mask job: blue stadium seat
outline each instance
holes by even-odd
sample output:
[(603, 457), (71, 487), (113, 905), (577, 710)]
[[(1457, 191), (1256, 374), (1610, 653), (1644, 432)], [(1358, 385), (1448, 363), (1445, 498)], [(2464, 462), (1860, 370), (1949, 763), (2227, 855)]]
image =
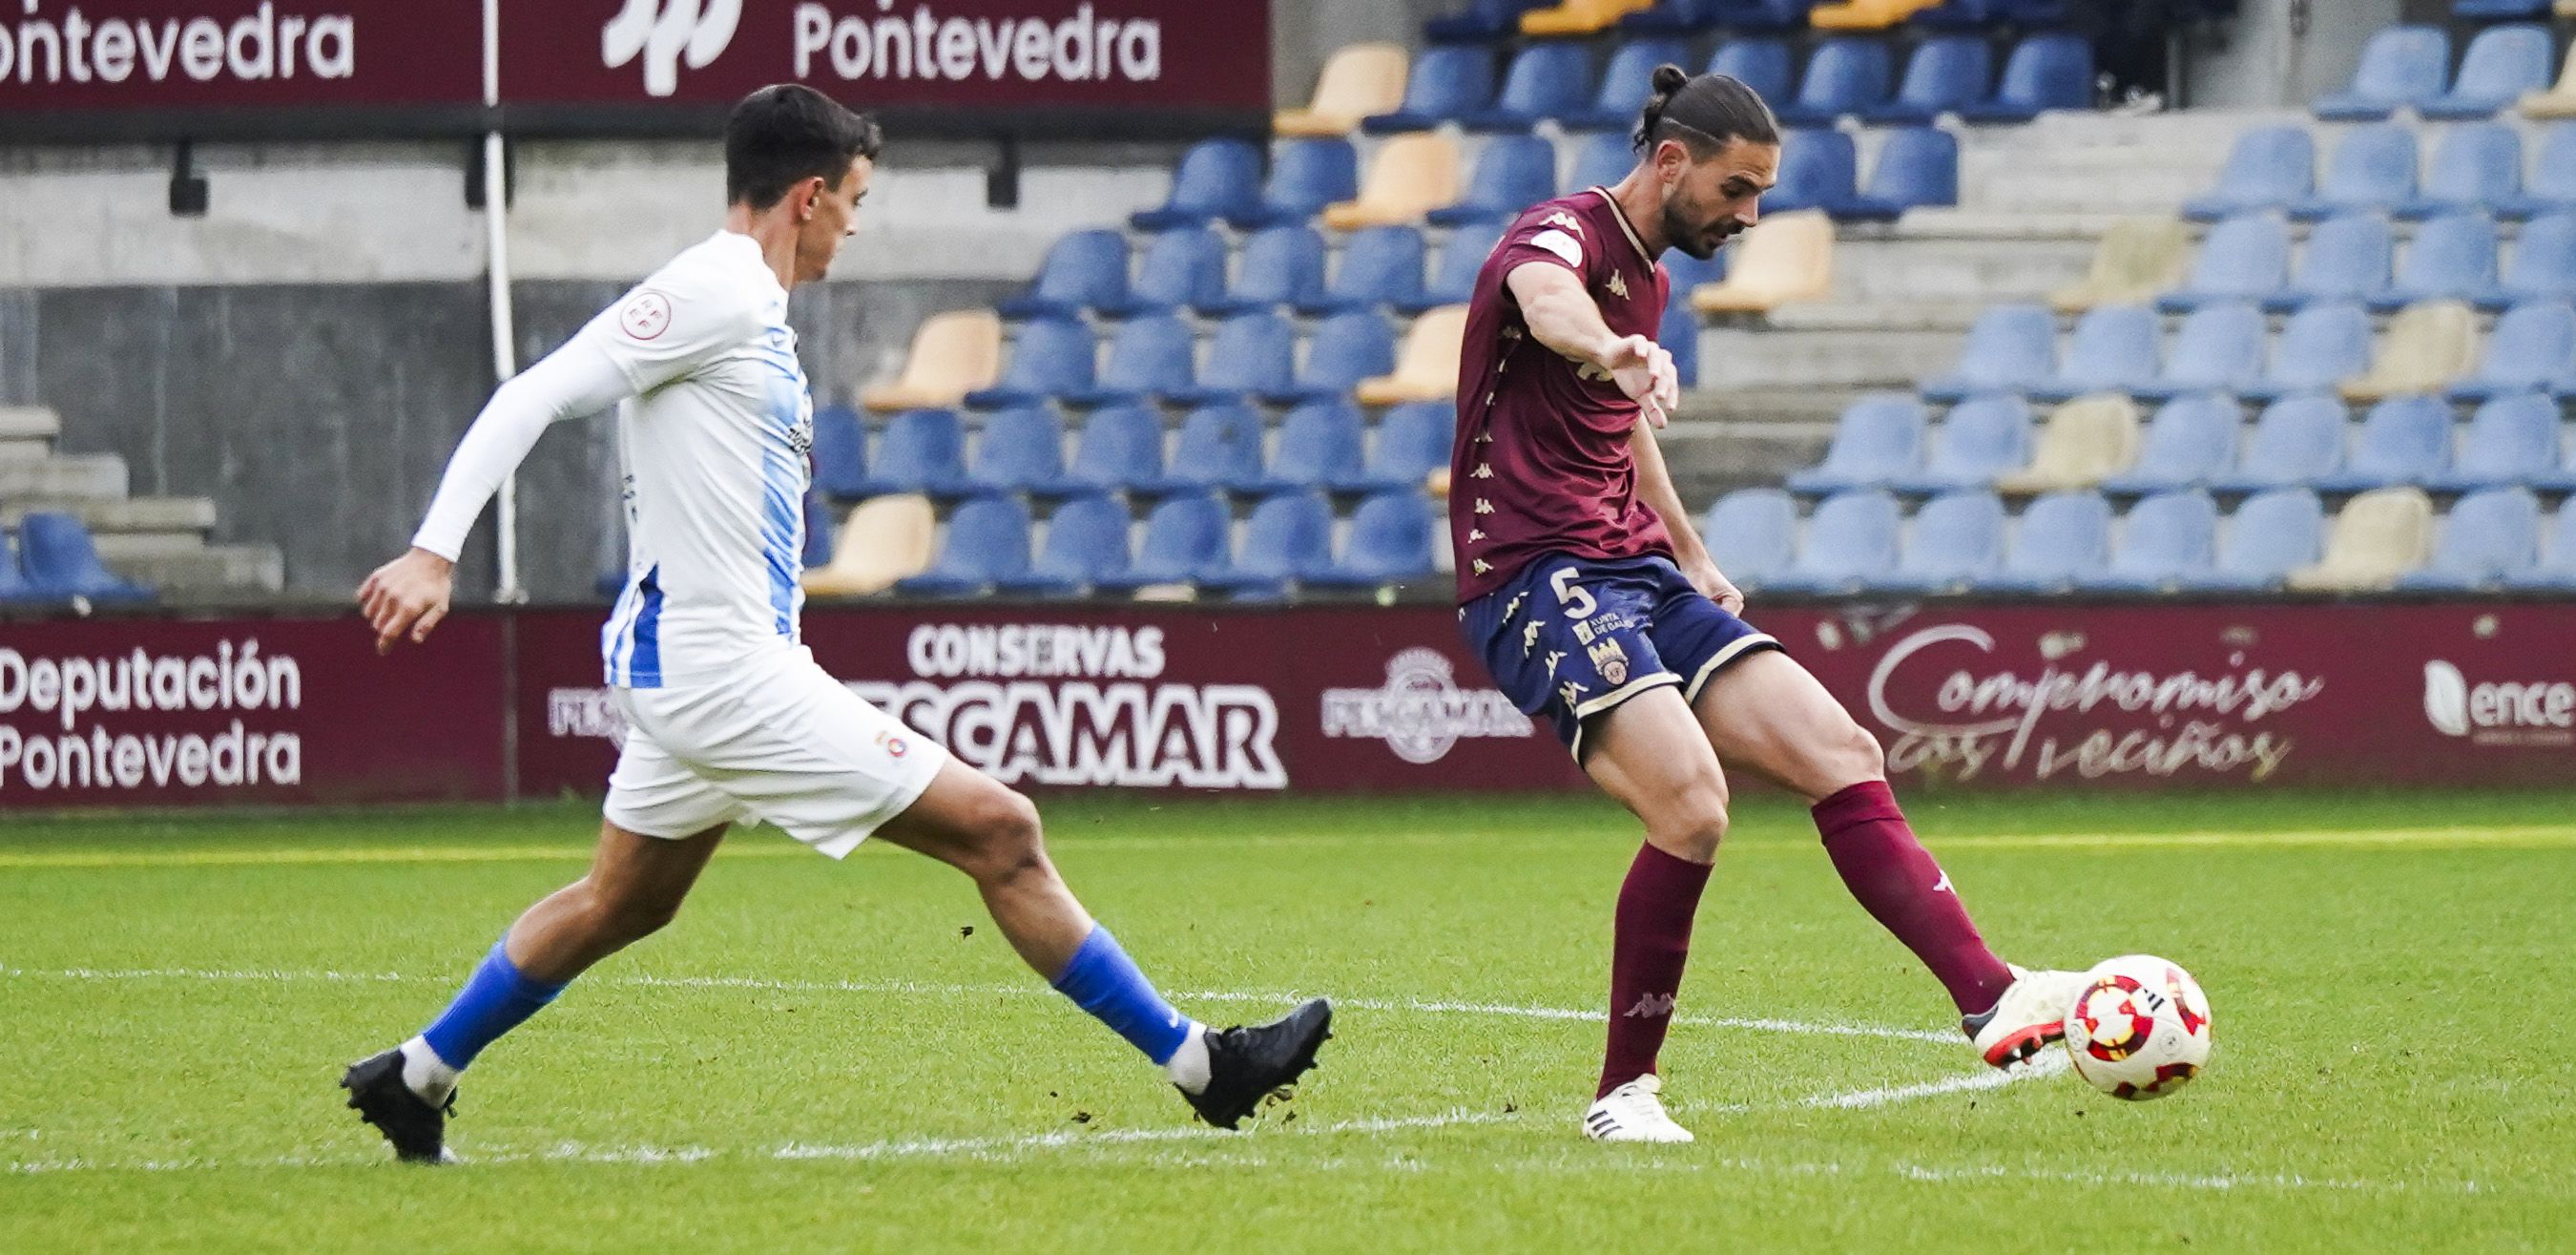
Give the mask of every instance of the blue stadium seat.
[(829, 405), (816, 408), (811, 456), (814, 488), (830, 500), (844, 502), (867, 496), (869, 491), (864, 424), (855, 411), (845, 405)]
[(1578, 142), (1567, 187), (1578, 190), (1596, 186), (1615, 186), (1636, 164), (1638, 159), (1626, 132), (1602, 132), (1583, 136)]
[(1063, 480), (1067, 491), (1114, 491), (1162, 477), (1164, 424), (1160, 413), (1148, 405), (1111, 406), (1093, 411), (1084, 423)]
[(2419, 106), (2442, 95), (2448, 77), (2450, 48), (2448, 36), (2438, 27), (2403, 25), (2383, 28), (2366, 43), (2349, 89), (2317, 99), (2311, 108), (2320, 119), (2343, 121), (2384, 120), (2398, 106)]
[(2523, 301), (2576, 299), (2576, 212), (2557, 212), (2528, 220), (2517, 235), (2512, 261), (2505, 267), (2500, 283), (2472, 295), (2477, 304), (2487, 308), (2500, 308)]
[(1128, 534), (1132, 523), (1126, 507), (1108, 495), (1077, 496), (1062, 503), (1048, 519), (1046, 536), (1029, 568), (1022, 573), (997, 576), (994, 582), (997, 592), (1013, 595), (1074, 596), (1124, 573), (1129, 564)]
[(1375, 494), (1362, 502), (1354, 513), (1341, 555), (1330, 566), (1309, 573), (1305, 580), (1321, 588), (1372, 588), (1421, 578), (1432, 574), (1434, 521), (1430, 501), (1419, 488)]
[(1454, 438), (1455, 406), (1450, 400), (1408, 402), (1389, 409), (1378, 423), (1364, 460), (1358, 471), (1328, 482), (1336, 491), (1371, 491), (1422, 488), (1431, 472), (1449, 464)]
[(1484, 42), (1508, 37), (1517, 33), (1521, 14), (1550, 0), (1469, 0), (1462, 10), (1429, 18), (1422, 28), (1426, 39), (1435, 42)]
[(2466, 299), (2498, 293), (2498, 242), (2493, 221), (2482, 213), (2463, 212), (2434, 217), (2418, 227), (2391, 285), (2366, 301), (2374, 311), (2391, 312), (2417, 302), (2444, 299)]
[(1155, 495), (1201, 492), (1259, 478), (1262, 472), (1264, 421), (1260, 411), (1240, 402), (1201, 407), (1184, 416), (1171, 454), (1160, 475), (1130, 484), (1135, 491)]
[(2481, 400), (2519, 392), (2544, 390), (2576, 371), (2576, 310), (2564, 299), (2521, 303), (2505, 311), (2485, 341), (2483, 361), (2475, 373), (2451, 385), (2445, 393), (2455, 400)]
[(2032, 444), (2032, 415), (2022, 398), (2004, 393), (1969, 398), (1948, 412), (1922, 470), (1896, 476), (1892, 486), (1903, 492), (1928, 494), (1988, 486), (1999, 476), (2029, 463)]
[(2500, 202), (2493, 207), (2500, 217), (2514, 219), (2576, 209), (2576, 121), (2561, 121), (2550, 124), (2544, 131), (2521, 193)]
[(1506, 224), (1500, 220), (1465, 225), (1451, 231), (1432, 261), (1430, 278), (1419, 293), (1389, 302), (1399, 311), (1413, 315), (1444, 304), (1465, 303), (1471, 299), (1476, 278), (1502, 235)]
[(898, 581), (894, 590), (904, 595), (957, 597), (981, 594), (997, 581), (1024, 574), (1029, 569), (1031, 523), (1027, 508), (1018, 497), (999, 496), (974, 498), (959, 506), (948, 521), (940, 552), (925, 573)]
[(1050, 247), (1028, 292), (999, 302), (995, 309), (1006, 318), (1069, 317), (1086, 309), (1120, 306), (1127, 300), (1129, 255), (1125, 237), (1113, 229), (1074, 231), (1058, 238)]
[(2429, 490), (2460, 492), (2532, 482), (2549, 476), (2562, 462), (2561, 417), (2556, 403), (2538, 391), (2501, 395), (2482, 403), (2472, 418), (2458, 457), (2448, 469), (2424, 477), (2421, 484)]
[(2394, 236), (2387, 221), (2375, 212), (2341, 214), (2321, 222), (2311, 230), (2296, 276), (2286, 285), (2262, 297), (2266, 310), (2293, 311), (2315, 301), (2363, 301), (2386, 290), (2394, 278)]
[(1041, 318), (1019, 325), (1004, 370), (994, 387), (968, 393), (963, 400), (969, 408), (988, 409), (1029, 404), (1089, 387), (1094, 377), (1096, 345), (1090, 328), (1071, 318)]
[(2316, 157), (2313, 138), (2302, 126), (2276, 126), (2250, 130), (2238, 136), (2211, 192), (2185, 204), (2182, 216), (2193, 221), (2214, 221), (2241, 213), (2285, 208), (2308, 199), (2314, 192)]
[(2551, 32), (2542, 25), (2510, 25), (2483, 29), (2470, 42), (2449, 91), (2421, 103), (2418, 111), (2427, 119), (2485, 118), (2514, 105), (2525, 93), (2547, 88), (2553, 64)]
[[(51, 599), (29, 582), (22, 570), (14, 536), (6, 529), (0, 529), (0, 606), (41, 604)], [(622, 566), (601, 575), (599, 585), (605, 596), (614, 598), (623, 587), (628, 574)]]
[(1919, 390), (1928, 400), (1956, 401), (1978, 392), (2019, 391), (2039, 383), (2055, 371), (2055, 318), (2045, 306), (2009, 304), (1990, 306), (1979, 314), (1968, 333), (1953, 373), (1924, 382)]
[(1866, 580), (1872, 588), (1930, 593), (1962, 591), (2001, 568), (2007, 517), (2001, 500), (1991, 492), (1967, 491), (1938, 496), (1922, 505), (1916, 514), (1895, 570)]
[(1226, 284), (1227, 243), (1214, 230), (1204, 227), (1186, 227), (1166, 231), (1153, 237), (1144, 252), (1125, 301), (1097, 308), (1101, 314), (1117, 317), (1165, 312), (1222, 301)]
[(2452, 0), (2451, 13), (2454, 18), (2472, 21), (2501, 20), (2545, 17), (2552, 8), (2551, 0)]
[(2354, 210), (2384, 211), (2417, 198), (2419, 150), (2414, 130), (2401, 124), (2378, 123), (2349, 131), (2336, 148), (2316, 195), (2291, 206), (2291, 217), (2311, 221)]
[(1900, 511), (1895, 498), (1881, 491), (1857, 491), (1829, 497), (1816, 507), (1791, 565), (1775, 574), (1767, 585), (1776, 591), (1847, 592), (1893, 572), (1897, 564)]
[(1863, 397), (1843, 413), (1821, 464), (1789, 474), (1785, 482), (1792, 491), (1824, 495), (1859, 488), (1884, 486), (1921, 468), (1928, 421), (1922, 404), (1901, 394)]
[(1893, 100), (1865, 112), (1868, 121), (1929, 123), (1944, 113), (1953, 112), (1986, 98), (1993, 74), (1991, 52), (1984, 38), (1972, 36), (1940, 36), (1925, 41), (1914, 50)]
[(1274, 163), (1258, 205), (1229, 219), (1235, 226), (1246, 229), (1306, 223), (1328, 205), (1357, 197), (1358, 169), (1356, 150), (1348, 141), (1337, 138), (1303, 138), (1280, 141), (1275, 149)]
[(1590, 94), (1590, 49), (1574, 41), (1539, 41), (1524, 44), (1512, 59), (1495, 102), (1489, 107), (1469, 112), (1459, 120), (1469, 131), (1526, 132), (1539, 121), (1559, 118), (1584, 107)]
[(2492, 207), (2521, 196), (2522, 147), (2519, 134), (2511, 125), (2498, 122), (2477, 122), (2449, 128), (2434, 151), (2430, 169), (2418, 196), (2392, 207), (2398, 218), (2420, 219), (2466, 208), (2490, 213)]
[(2098, 306), (2078, 320), (2056, 373), (2026, 390), (2033, 398), (2056, 401), (2101, 391), (2130, 391), (2150, 384), (2157, 375), (2161, 355), (2159, 321), (2154, 311), (2144, 306)]
[(1767, 102), (1787, 101), (1790, 97), (1795, 73), (1795, 60), (1789, 45), (1782, 40), (1765, 38), (1741, 38), (1724, 41), (1711, 56), (1705, 71), (1734, 77), (1751, 88)]
[(2081, 37), (2063, 32), (2033, 34), (2020, 41), (2007, 60), (1994, 99), (1964, 106), (1958, 114), (1968, 122), (2027, 122), (2045, 111), (2090, 109), (2094, 90), (2094, 64), (2091, 44)]
[(1130, 224), (1139, 230), (1154, 231), (1205, 224), (1213, 220), (1255, 214), (1261, 206), (1263, 153), (1253, 144), (1237, 139), (1212, 139), (1196, 143), (1182, 155), (1167, 201), (1162, 207), (1131, 214)]
[(1567, 129), (1613, 131), (1624, 140), (1626, 130), (1635, 124), (1643, 104), (1651, 94), (1651, 73), (1659, 64), (1684, 64), (1688, 53), (1677, 39), (1648, 38), (1632, 40), (1621, 45), (1612, 57), (1590, 104), (1564, 113), (1559, 119)]
[(1224, 569), (1203, 572), (1199, 581), (1203, 586), (1232, 592), (1239, 597), (1265, 597), (1281, 595), (1288, 585), (1329, 567), (1332, 520), (1331, 508), (1320, 492), (1288, 492), (1262, 499), (1252, 511), (1245, 525), (1242, 545), (1233, 562)]
[(1814, 0), (1710, 0), (1718, 26), (1737, 31), (1787, 32), (1805, 28)]
[(2208, 569), (2183, 573), (2178, 583), (2192, 589), (2252, 591), (2280, 589), (2290, 572), (2316, 562), (2322, 553), (2324, 510), (2316, 494), (2302, 488), (2284, 488), (2253, 495), (2238, 505)]
[(2576, 590), (2576, 508), (2563, 503), (2554, 520), (2546, 529), (2546, 546), (2538, 561), (2526, 569), (2505, 574), (2504, 583), (2513, 588), (2561, 591)]
[(1235, 490), (1265, 494), (1325, 486), (1357, 476), (1363, 463), (1364, 443), (1361, 417), (1354, 403), (1345, 398), (1310, 401), (1295, 408), (1280, 422), (1275, 449), (1258, 478), (1230, 483)]
[(1669, 35), (1702, 31), (1717, 24), (1721, 7), (1719, 0), (1658, 0), (1647, 8), (1624, 15), (1620, 20), (1619, 28), (1631, 32)]
[(1260, 230), (1245, 241), (1233, 281), (1221, 299), (1201, 310), (1219, 316), (1274, 309), (1283, 305), (1309, 305), (1322, 301), (1326, 291), (1327, 255), (1323, 237), (1314, 228), (1302, 225), (1283, 225)]
[(1092, 386), (1070, 390), (1059, 395), (1065, 403), (1087, 407), (1127, 403), (1185, 391), (1194, 384), (1196, 337), (1189, 324), (1174, 314), (1155, 314), (1132, 319), (1120, 324), (1110, 338), (1106, 361)]
[(1726, 494), (1711, 505), (1701, 524), (1702, 540), (1721, 571), (1742, 588), (1765, 587), (1771, 578), (1791, 565), (1797, 526), (1796, 504), (1787, 492), (1770, 488), (1747, 488)]
[(2161, 402), (2187, 393), (2219, 391), (2232, 393), (2257, 381), (2263, 372), (2266, 326), (2263, 314), (2249, 302), (2204, 305), (2183, 319), (2159, 375), (2149, 382), (2130, 389), (2136, 396)]
[(1698, 358), (1699, 324), (1697, 314), (1686, 298), (1687, 290), (1676, 285), (1672, 288), (1673, 298), (1667, 301), (1654, 338), (1671, 356), (1680, 386), (1686, 390), (1699, 385)]
[(2066, 590), (2084, 575), (2105, 570), (2109, 564), (2110, 509), (2104, 497), (2092, 492), (2056, 492), (2035, 498), (2023, 513), (1999, 566), (1976, 579), (1980, 590), (2039, 592)]
[(2233, 464), (2241, 417), (2238, 403), (2223, 395), (2205, 394), (2180, 396), (2163, 405), (2146, 426), (2137, 463), (2128, 470), (2106, 478), (2100, 486), (2104, 492), (2119, 495), (2140, 495), (2198, 486)]
[(1383, 318), (1371, 311), (1352, 311), (1331, 316), (1323, 322), (1308, 342), (1306, 355), (1292, 387), (1264, 398), (1282, 405), (1347, 396), (1359, 381), (1392, 372), (1395, 359), (1395, 337)]
[(1776, 186), (1762, 196), (1762, 211), (1778, 213), (1821, 208), (1853, 200), (1857, 194), (1857, 160), (1854, 142), (1849, 134), (1826, 126), (1792, 131), (1784, 136)]
[(2325, 492), (2359, 492), (2392, 485), (2416, 484), (2449, 469), (2454, 419), (2449, 405), (2437, 397), (2405, 396), (2381, 401), (2369, 410), (2342, 467), (2314, 478), (2313, 485)]
[(2312, 390), (2331, 389), (2342, 380), (2361, 374), (2367, 367), (2373, 341), (2369, 314), (2356, 303), (2322, 300), (2303, 307), (2289, 318), (2277, 339), (2265, 377), (2242, 391), (2250, 398), (2266, 400)]
[(78, 597), (94, 602), (134, 603), (154, 600), (154, 591), (112, 574), (99, 560), (92, 536), (81, 520), (69, 514), (51, 511), (30, 511), (20, 519), (18, 567), (34, 596), (42, 601)]
[(1426, 250), (1422, 231), (1408, 226), (1383, 225), (1365, 228), (1349, 236), (1333, 269), (1332, 279), (1320, 299), (1298, 306), (1302, 313), (1317, 314), (1365, 310), (1419, 297)]
[(1004, 410), (987, 416), (961, 490), (968, 493), (991, 494), (1053, 489), (1061, 484), (1065, 475), (1062, 428), (1053, 408), (1039, 405)]
[(2154, 591), (2178, 586), (2182, 580), (2212, 567), (2218, 516), (2213, 501), (2198, 490), (2156, 494), (2142, 499), (2127, 514), (2107, 565), (2078, 575), (2073, 582), (2077, 588), (2112, 591)]
[(1205, 365), (1191, 385), (1163, 392), (1161, 397), (1178, 405), (1195, 406), (1241, 400), (1248, 396), (1273, 393), (1287, 388), (1293, 379), (1295, 331), (1289, 320), (1273, 310), (1236, 315), (1220, 324), (1210, 342)]
[(1101, 576), (1096, 582), (1103, 588), (1125, 590), (1151, 585), (1192, 583), (1212, 569), (1220, 569), (1226, 564), (1232, 517), (1223, 500), (1204, 491), (1166, 498), (1149, 511), (1135, 557), (1125, 571)]
[(1988, 31), (2011, 20), (2005, 0), (1943, 0), (1939, 3), (1916, 11), (1906, 20), (1913, 25), (1929, 29)]
[(2541, 523), (2540, 505), (2528, 490), (2508, 486), (2469, 494), (2454, 503), (2443, 519), (2431, 558), (2424, 569), (2400, 575), (2393, 587), (2407, 591), (2463, 590), (2497, 587), (2531, 571), (2537, 566)]
[(1889, 45), (1876, 39), (1840, 36), (1821, 39), (1808, 59), (1796, 97), (1774, 106), (1780, 122), (1792, 127), (1830, 126), (1843, 115), (1862, 115), (1888, 101), (1892, 77)]
[(2192, 270), (2183, 286), (2159, 298), (2158, 307), (2169, 312), (2187, 311), (2203, 304), (2255, 300), (2274, 295), (2288, 284), (2290, 236), (2288, 225), (2272, 213), (2251, 213), (2223, 220), (2207, 233), (2195, 258)]
[(1551, 141), (1532, 135), (1506, 135), (1487, 140), (1461, 201), (1428, 211), (1424, 220), (1434, 226), (1458, 226), (1475, 222), (1507, 220), (1534, 205), (1556, 196), (1556, 155)]
[(2334, 472), (2342, 463), (2348, 416), (2342, 403), (2328, 396), (2300, 395), (2274, 402), (2259, 415), (2235, 468), (2207, 477), (2210, 488), (2227, 492), (2257, 492), (2272, 488), (2310, 484)]
[(905, 411), (890, 417), (880, 438), (869, 474), (856, 497), (919, 492), (942, 494), (955, 491), (965, 479), (963, 426), (953, 411), (933, 409)]
[(1948, 131), (1930, 127), (1908, 127), (1886, 132), (1864, 193), (1848, 199), (1826, 203), (1824, 208), (1835, 219), (1858, 221), (1894, 221), (1913, 208), (1957, 205), (1959, 153), (1956, 137)]
[(1423, 50), (1411, 64), (1403, 100), (1394, 112), (1361, 120), (1361, 131), (1372, 135), (1427, 130), (1486, 107), (1493, 97), (1493, 56), (1485, 46), (1440, 46)]

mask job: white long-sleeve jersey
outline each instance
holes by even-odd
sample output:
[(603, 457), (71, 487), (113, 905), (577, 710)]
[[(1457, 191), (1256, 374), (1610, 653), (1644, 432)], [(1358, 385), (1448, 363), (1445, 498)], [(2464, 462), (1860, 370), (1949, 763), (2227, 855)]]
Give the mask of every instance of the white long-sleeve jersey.
[(750, 236), (723, 230), (677, 256), (585, 326), (570, 341), (501, 387), (459, 444), (413, 544), (453, 560), (485, 504), (550, 423), (619, 405), (618, 434), (630, 552), (627, 583), (601, 633), (608, 684), (632, 688), (690, 687), (724, 680), (746, 664), (799, 641), (801, 551), (812, 432), (811, 400), (785, 313), (787, 295)]

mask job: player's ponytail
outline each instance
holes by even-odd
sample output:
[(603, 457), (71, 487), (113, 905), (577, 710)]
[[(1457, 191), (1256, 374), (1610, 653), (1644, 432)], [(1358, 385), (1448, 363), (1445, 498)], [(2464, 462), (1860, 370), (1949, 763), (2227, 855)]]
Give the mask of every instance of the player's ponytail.
[(1631, 143), (1640, 154), (1651, 153), (1657, 143), (1671, 138), (1686, 144), (1695, 159), (1708, 157), (1738, 138), (1754, 143), (1777, 144), (1778, 125), (1767, 105), (1753, 89), (1739, 80), (1723, 74), (1689, 75), (1677, 65), (1658, 65), (1651, 77), (1652, 94), (1644, 104)]

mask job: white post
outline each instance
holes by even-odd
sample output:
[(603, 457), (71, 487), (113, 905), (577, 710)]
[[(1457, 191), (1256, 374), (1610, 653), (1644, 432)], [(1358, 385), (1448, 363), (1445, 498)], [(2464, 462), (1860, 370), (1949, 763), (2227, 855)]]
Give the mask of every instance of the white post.
[[(508, 185), (503, 135), (495, 128), (483, 137), (482, 185), (487, 243), (489, 300), (495, 382), (505, 382), (516, 374), (514, 318), (507, 244)], [(499, 487), (496, 503), (497, 570), (494, 600), (504, 603), (525, 602), (527, 595), (518, 575), (516, 476), (514, 471)], [(499, 0), (483, 0), (484, 33), (483, 52), (484, 99), (488, 109), (499, 106)]]

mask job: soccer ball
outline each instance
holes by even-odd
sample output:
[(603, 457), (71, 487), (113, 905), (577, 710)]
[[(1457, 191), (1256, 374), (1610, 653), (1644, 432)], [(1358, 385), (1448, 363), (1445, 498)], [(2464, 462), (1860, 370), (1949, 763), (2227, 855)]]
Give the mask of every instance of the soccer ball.
[(2084, 987), (2065, 1017), (2065, 1042), (2077, 1073), (2091, 1085), (2116, 1098), (2146, 1101), (2172, 1092), (2196, 1076), (2212, 1052), (2208, 1002), (2195, 980), (2177, 964), (2149, 955), (2131, 955), (2103, 961), (2085, 974)]

